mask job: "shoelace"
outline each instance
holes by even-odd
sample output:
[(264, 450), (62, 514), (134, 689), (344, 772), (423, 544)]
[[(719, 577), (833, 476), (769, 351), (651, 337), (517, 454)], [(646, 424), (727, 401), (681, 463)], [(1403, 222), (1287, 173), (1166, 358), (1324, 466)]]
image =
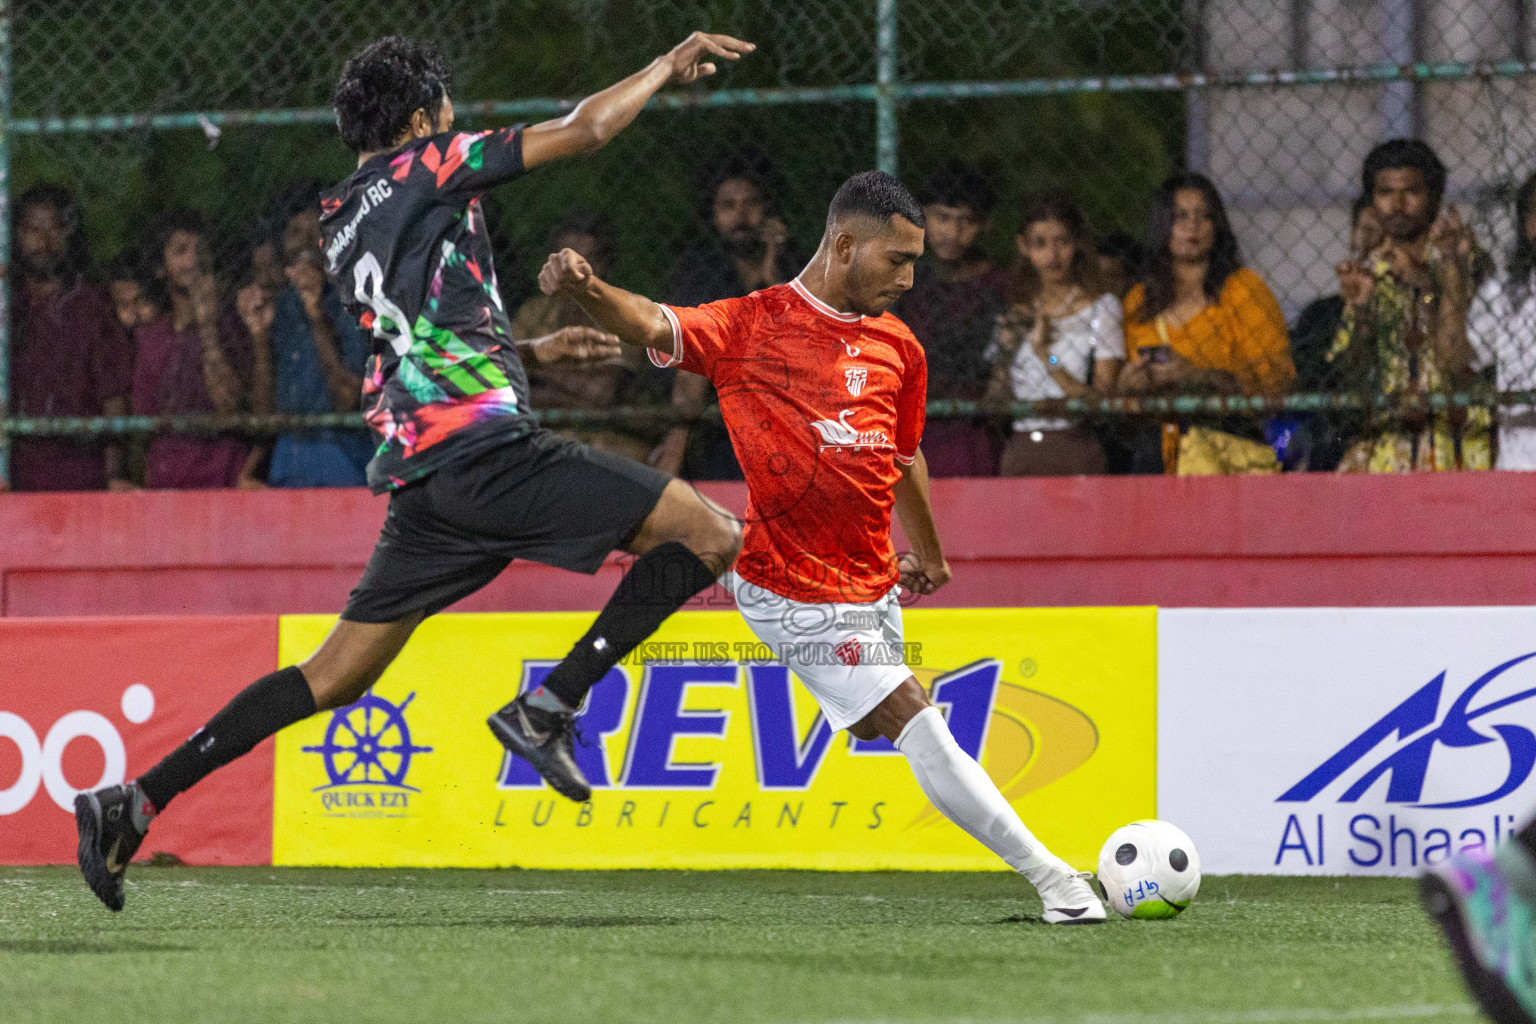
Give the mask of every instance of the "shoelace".
[(1075, 880), (1081, 880), (1088, 890), (1089, 894), (1097, 898), (1098, 893), (1094, 890), (1093, 881), (1094, 876), (1092, 872), (1074, 872), (1062, 875), (1059, 879), (1048, 888), (1055, 895), (1059, 889), (1059, 895), (1065, 897), (1072, 887), (1070, 883)]
[(578, 744), (585, 748), (589, 748), (593, 745), (588, 741), (580, 724), (580, 719), (577, 714), (561, 715), (551, 727), (551, 734), (556, 738), (568, 732)]

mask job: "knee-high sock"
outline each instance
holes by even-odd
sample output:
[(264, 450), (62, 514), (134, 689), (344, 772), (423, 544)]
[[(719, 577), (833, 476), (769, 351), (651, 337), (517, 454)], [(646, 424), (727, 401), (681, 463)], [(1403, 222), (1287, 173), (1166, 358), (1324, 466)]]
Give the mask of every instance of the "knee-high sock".
[(578, 708), (590, 688), (627, 654), (658, 629), (664, 620), (716, 581), (716, 572), (680, 542), (667, 542), (638, 557), (590, 629), (548, 675), (542, 686), (568, 708)]
[(940, 710), (931, 706), (912, 718), (895, 742), (899, 751), (906, 757), (922, 789), (938, 810), (1039, 887), (1052, 881), (1059, 872), (1073, 869), (1052, 854), (1028, 829), (979, 764), (957, 745)]
[(264, 739), (289, 725), (315, 714), (317, 710), (310, 688), (301, 670), (295, 666), (286, 668), (261, 678), (239, 693), (199, 731), (136, 781), (157, 811), (162, 811), (170, 800), (216, 770), (248, 752)]

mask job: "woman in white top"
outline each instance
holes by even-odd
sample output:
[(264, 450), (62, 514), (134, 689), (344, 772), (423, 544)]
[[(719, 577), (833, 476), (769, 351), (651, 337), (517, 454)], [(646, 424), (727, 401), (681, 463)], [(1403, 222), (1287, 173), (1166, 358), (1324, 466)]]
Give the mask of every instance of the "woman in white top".
[[(988, 399), (995, 401), (1109, 397), (1125, 357), (1121, 302), (1099, 286), (1095, 255), (1084, 216), (1073, 200), (1063, 192), (1048, 192), (1025, 203), (1015, 241), (1020, 257), (1008, 309), (997, 321), (991, 351), (993, 369)], [(1055, 476), (1100, 474), (1106, 471), (1105, 453), (1094, 433), (1065, 419), (1035, 417), (1016, 420), (1000, 461), (1001, 476)]]
[[(1527, 178), (1517, 194), (1515, 217), (1517, 241), (1507, 273), (1491, 277), (1480, 287), (1467, 318), (1469, 339), (1477, 356), (1475, 368), (1495, 367), (1499, 391), (1536, 391), (1536, 175)], [(1536, 471), (1536, 407), (1514, 406), (1501, 409), (1497, 469)]]

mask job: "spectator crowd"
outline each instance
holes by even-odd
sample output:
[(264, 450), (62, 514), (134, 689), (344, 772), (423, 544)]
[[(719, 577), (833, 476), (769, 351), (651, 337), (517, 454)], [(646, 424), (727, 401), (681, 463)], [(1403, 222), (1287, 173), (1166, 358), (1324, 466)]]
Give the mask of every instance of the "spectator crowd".
[[(1193, 395), (1276, 397), (1293, 392), (1346, 392), (1367, 399), (1341, 411), (1181, 417), (931, 416), (922, 444), (933, 476), (1034, 476), (1118, 473), (1363, 472), (1536, 469), (1536, 406), (1449, 408), (1413, 399), (1487, 383), (1504, 392), (1536, 389), (1536, 174), (1519, 188), (1513, 213), (1518, 241), (1501, 269), (1445, 197), (1446, 169), (1427, 143), (1402, 138), (1375, 147), (1365, 162), (1337, 292), (1310, 303), (1289, 327), (1270, 287), (1244, 260), (1218, 189), (1201, 174), (1175, 174), (1152, 195), (1145, 238), (1096, 233), (1070, 193), (1050, 190), (1021, 200), (1010, 265), (998, 265), (983, 249), (999, 199), (983, 172), (955, 162), (921, 188), (928, 238), (910, 290), (895, 308), (925, 346), (930, 399), (1004, 405), (1011, 401)], [(301, 182), (285, 193), (231, 272), (220, 272), (213, 254), (230, 249), (196, 210), (170, 211), (92, 281), (79, 202), (70, 191), (50, 184), (30, 188), (13, 205), (11, 413), (19, 418), (357, 411), (370, 345), (325, 276), (319, 246), (319, 184)], [(361, 486), (373, 443), (361, 429), (305, 429), (269, 436), (185, 434), (16, 438), (10, 477), (15, 490)], [(679, 426), (625, 423), (570, 432), (589, 444), (698, 480), (741, 478), (729, 440), (719, 422), (700, 415), (714, 400), (707, 380), (624, 357), (595, 365), (528, 365), (534, 407), (600, 411), (620, 406), (671, 406)], [(733, 160), (718, 171), (700, 199), (708, 235), (682, 254), (663, 300), (694, 306), (789, 281), (802, 267), (804, 249), (775, 214), (772, 177), (759, 153)], [(614, 260), (613, 228), (603, 216), (575, 211), (556, 227), (548, 244), (578, 251), (605, 275)], [(537, 294), (515, 311), (519, 338), (594, 330), (578, 306)]]

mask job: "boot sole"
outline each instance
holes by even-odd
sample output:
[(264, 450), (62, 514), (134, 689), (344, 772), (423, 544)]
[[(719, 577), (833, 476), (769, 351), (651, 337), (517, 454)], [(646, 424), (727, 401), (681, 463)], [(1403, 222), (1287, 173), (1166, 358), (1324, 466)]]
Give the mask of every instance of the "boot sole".
[(587, 802), (591, 796), (590, 787), (583, 787), (559, 773), (549, 772), (549, 759), (543, 756), (541, 750), (526, 743), (521, 734), (511, 729), (496, 715), (487, 718), (487, 725), (506, 750), (530, 763), (556, 792), (575, 802)]
[(1054, 926), (1080, 926), (1101, 925), (1106, 923), (1107, 917), (1077, 918), (1065, 918), (1057, 920), (1049, 920), (1042, 914), (1040, 919), (1043, 924)]

